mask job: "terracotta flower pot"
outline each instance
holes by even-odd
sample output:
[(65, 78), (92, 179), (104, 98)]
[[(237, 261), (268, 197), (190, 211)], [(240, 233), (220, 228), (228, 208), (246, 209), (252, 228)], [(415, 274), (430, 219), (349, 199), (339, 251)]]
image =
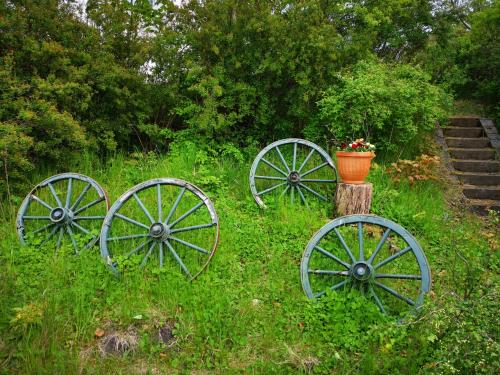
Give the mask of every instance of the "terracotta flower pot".
[(337, 161), (337, 168), (343, 183), (356, 184), (363, 184), (368, 175), (371, 164), (371, 161), (375, 156), (374, 152), (370, 151), (364, 152), (356, 152), (336, 151)]

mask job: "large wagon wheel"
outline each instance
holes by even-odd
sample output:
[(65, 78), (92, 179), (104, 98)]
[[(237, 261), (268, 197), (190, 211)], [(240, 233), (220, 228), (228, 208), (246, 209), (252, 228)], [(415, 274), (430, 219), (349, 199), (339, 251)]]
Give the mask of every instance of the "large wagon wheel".
[(91, 247), (97, 241), (101, 225), (109, 206), (109, 199), (103, 188), (95, 181), (89, 177), (75, 173), (64, 173), (48, 178), (40, 183), (26, 196), (19, 209), (16, 222), (19, 238), (23, 244), (42, 245), (52, 240), (56, 241), (56, 250), (64, 243), (69, 240), (77, 254), (82, 250)]
[(424, 253), (414, 237), (401, 226), (389, 220), (373, 215), (351, 215), (335, 219), (324, 226), (310, 240), (305, 250), (301, 263), (301, 280), (304, 291), (309, 298), (315, 298), (323, 295), (329, 290), (337, 290), (348, 286), (357, 287), (369, 295), (383, 313), (399, 314), (411, 307), (417, 308), (421, 306), (425, 294), (430, 290), (431, 282), (430, 270)]
[(336, 169), (332, 159), (321, 147), (307, 140), (291, 138), (277, 141), (264, 148), (257, 156), (252, 165), (249, 178), (251, 191), (257, 204), (262, 207), (266, 207), (262, 197), (277, 193), (283, 196), (289, 194), (292, 203), (297, 199), (307, 206), (310, 197), (327, 201), (329, 196), (334, 194), (337, 181)]
[(217, 248), (219, 236), (219, 224), (216, 212), (211, 201), (200, 189), (189, 183), (182, 180), (169, 178), (161, 178), (147, 181), (135, 186), (125, 193), (113, 204), (104, 221), (101, 233), (100, 244), (101, 254), (114, 271), (118, 273), (120, 262), (135, 262), (142, 267), (155, 264), (162, 268), (167, 263), (178, 266), (188, 278), (193, 279), (201, 273), (211, 259)]

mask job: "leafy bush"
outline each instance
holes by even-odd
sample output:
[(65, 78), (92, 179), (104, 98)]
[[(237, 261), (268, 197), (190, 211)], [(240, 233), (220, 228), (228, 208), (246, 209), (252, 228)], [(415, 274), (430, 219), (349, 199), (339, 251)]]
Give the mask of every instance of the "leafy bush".
[(339, 75), (337, 83), (328, 89), (323, 98), (318, 103), (323, 129), (329, 132), (330, 136), (339, 140), (347, 138), (357, 138), (361, 136), (376, 144), (378, 149), (387, 152), (400, 154), (405, 148), (416, 149), (416, 145), (411, 143), (434, 128), (436, 120), (442, 120), (446, 118), (451, 104), (451, 97), (445, 93), (438, 87), (430, 84), (430, 77), (419, 69), (404, 64), (396, 65), (390, 65), (369, 61), (364, 61), (355, 65), (352, 71)]

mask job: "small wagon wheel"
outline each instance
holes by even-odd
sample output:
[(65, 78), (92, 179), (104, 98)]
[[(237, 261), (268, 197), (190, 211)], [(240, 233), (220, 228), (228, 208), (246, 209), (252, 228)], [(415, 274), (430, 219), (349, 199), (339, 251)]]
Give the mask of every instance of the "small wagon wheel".
[(164, 267), (166, 263), (177, 266), (189, 279), (193, 279), (199, 275), (207, 265), (216, 251), (219, 238), (219, 226), (218, 217), (211, 201), (199, 188), (185, 181), (171, 178), (161, 178), (147, 181), (135, 186), (125, 193), (113, 204), (104, 221), (101, 233), (100, 243), (101, 255), (117, 274), (120, 261), (135, 261), (142, 267), (156, 264), (160, 267)]
[(301, 279), (304, 292), (310, 298), (320, 297), (330, 290), (336, 290), (348, 286), (357, 287), (371, 297), (383, 313), (398, 314), (407, 310), (409, 306), (416, 308), (421, 306), (425, 294), (430, 291), (431, 277), (429, 266), (424, 253), (414, 237), (401, 226), (389, 220), (373, 215), (351, 215), (335, 219), (324, 226), (310, 240), (303, 255), (301, 263)]
[(252, 165), (249, 178), (251, 191), (257, 204), (262, 207), (266, 207), (262, 197), (278, 193), (282, 196), (289, 194), (292, 203), (297, 200), (308, 206), (308, 198), (318, 198), (324, 201), (328, 201), (328, 196), (334, 194), (337, 181), (337, 172), (333, 161), (326, 151), (314, 143), (302, 139), (290, 138), (277, 141), (264, 148), (257, 156)]
[(104, 189), (95, 181), (89, 177), (75, 173), (63, 173), (51, 177), (38, 184), (26, 197), (23, 201), (18, 212), (16, 221), (17, 229), (20, 240), (23, 244), (38, 244), (42, 245), (52, 240), (56, 240), (56, 250), (66, 241), (69, 240), (77, 254), (82, 250), (89, 248), (94, 245), (98, 238), (100, 228), (109, 206), (109, 199)]

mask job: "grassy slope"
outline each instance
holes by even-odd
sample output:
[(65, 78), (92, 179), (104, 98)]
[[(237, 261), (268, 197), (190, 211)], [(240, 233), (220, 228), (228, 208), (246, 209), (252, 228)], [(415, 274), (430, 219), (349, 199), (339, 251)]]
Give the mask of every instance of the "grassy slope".
[[(308, 210), (281, 206), (262, 211), (257, 208), (249, 192), (247, 175), (251, 161), (238, 162), (230, 155), (214, 159), (193, 146), (169, 156), (125, 158), (118, 156), (104, 166), (85, 154), (74, 170), (92, 176), (107, 189), (112, 201), (133, 185), (152, 177), (173, 176), (199, 184), (213, 200), (221, 221), (221, 244), (208, 269), (192, 284), (176, 273), (130, 272), (120, 280), (115, 279), (102, 264), (97, 246), (79, 257), (62, 254), (56, 257), (19, 246), (14, 227), (14, 216), (9, 216), (0, 226), (0, 373), (182, 373), (197, 372), (286, 373), (311, 370), (329, 373), (414, 373), (418, 371), (450, 371), (454, 368), (490, 372), (492, 356), (498, 355), (496, 308), (498, 259), (494, 252), (497, 242), (496, 229), (463, 212), (455, 213), (446, 208), (444, 184), (427, 182), (413, 186), (392, 183), (383, 167), (374, 168), (370, 176), (375, 185), (374, 212), (400, 223), (417, 237), (425, 251), (433, 273), (433, 288), (425, 314), (414, 323), (398, 326), (380, 316), (372, 304), (356, 294), (334, 293), (318, 304), (307, 301), (300, 287), (299, 266), (302, 251), (312, 234), (330, 219), (331, 206)], [(96, 328), (124, 332), (132, 326), (139, 334), (139, 344), (135, 353), (119, 357), (102, 357), (97, 349)], [(175, 321), (176, 344), (171, 348), (161, 347), (153, 338), (157, 328), (167, 320)], [(53, 173), (41, 170), (32, 180), (40, 180)], [(17, 319), (15, 308), (24, 307)]]

